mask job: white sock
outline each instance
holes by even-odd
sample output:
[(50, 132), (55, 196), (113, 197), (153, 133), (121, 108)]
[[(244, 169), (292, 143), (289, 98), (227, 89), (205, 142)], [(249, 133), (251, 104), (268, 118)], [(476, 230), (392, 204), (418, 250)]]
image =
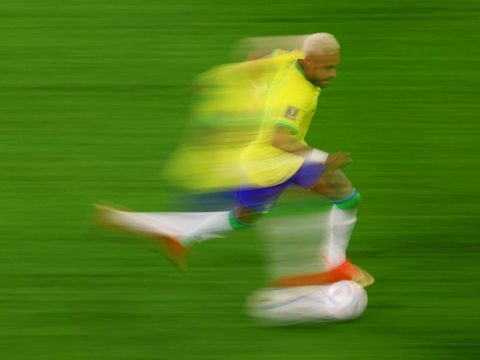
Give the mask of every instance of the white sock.
[(107, 213), (104, 220), (110, 225), (117, 226), (135, 233), (139, 233), (149, 235), (165, 235), (173, 237), (178, 237), (180, 233), (178, 229), (169, 225), (166, 221), (158, 222), (153, 213), (147, 213), (113, 210)]
[(122, 227), (135, 232), (156, 236), (166, 235), (176, 238), (184, 245), (188, 245), (194, 242), (199, 242), (214, 238), (221, 237), (221, 234), (226, 232), (232, 229), (229, 217), (231, 213), (227, 211), (215, 212), (197, 212), (157, 213), (121, 211), (114, 210), (108, 214), (107, 222), (113, 225)]
[(230, 223), (230, 211), (222, 211), (220, 212), (205, 212), (202, 220), (194, 224), (186, 231), (182, 234), (180, 240), (185, 246), (195, 242), (200, 242), (217, 237), (221, 237), (223, 233), (227, 232), (233, 229)]
[(336, 267), (346, 260), (346, 250), (348, 246), (351, 235), (357, 219), (356, 216), (357, 208), (349, 209), (348, 210), (340, 209), (337, 205), (333, 205), (328, 218), (327, 235), (324, 243), (322, 247), (322, 255), (324, 259), (325, 267), (328, 270)]

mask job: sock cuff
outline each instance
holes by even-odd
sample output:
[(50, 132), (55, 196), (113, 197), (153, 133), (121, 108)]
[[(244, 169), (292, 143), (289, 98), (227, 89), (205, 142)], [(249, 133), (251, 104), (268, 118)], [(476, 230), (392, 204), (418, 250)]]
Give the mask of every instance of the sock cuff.
[(247, 227), (252, 226), (252, 225), (242, 222), (236, 217), (235, 212), (236, 211), (230, 211), (229, 214), (229, 222), (230, 226), (234, 229), (238, 229)]
[(351, 194), (347, 197), (343, 199), (333, 201), (334, 204), (339, 208), (345, 210), (353, 209), (359, 206), (361, 200), (361, 196), (359, 192), (355, 189), (354, 189)]

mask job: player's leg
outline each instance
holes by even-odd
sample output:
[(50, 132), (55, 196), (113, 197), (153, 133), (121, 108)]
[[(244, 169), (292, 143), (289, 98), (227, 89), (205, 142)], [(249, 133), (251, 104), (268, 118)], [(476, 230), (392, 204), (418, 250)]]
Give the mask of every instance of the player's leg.
[(102, 226), (121, 229), (135, 234), (144, 235), (162, 242), (167, 250), (167, 254), (178, 266), (183, 267), (188, 248), (192, 244), (219, 237), (232, 230), (248, 227), (253, 225), (259, 217), (268, 212), (287, 184), (281, 184), (276, 186), (265, 188), (245, 188), (234, 191), (237, 204), (232, 210), (228, 211), (159, 213), (153, 212), (137, 212), (119, 209), (107, 206), (96, 206), (96, 212), (97, 224)]
[(251, 226), (264, 214), (268, 212), (287, 185), (288, 184), (280, 184), (275, 186), (263, 188), (241, 188), (234, 191), (235, 199), (235, 205), (232, 210), (215, 212), (205, 212), (201, 213), (201, 220), (196, 223), (191, 225), (187, 230), (181, 232), (178, 237), (180, 242), (185, 246), (189, 246), (195, 243), (202, 242), (222, 235), (230, 231)]
[(357, 220), (357, 213), (361, 198), (360, 193), (353, 187), (351, 182), (341, 170), (338, 169), (332, 172), (325, 172), (312, 189), (316, 193), (325, 196), (331, 200), (333, 204), (328, 217), (328, 231), (322, 247), (322, 255), (325, 266), (325, 270), (330, 271), (328, 275), (334, 278), (343, 276), (350, 277), (365, 286), (370, 285), (374, 281), (373, 277), (363, 270), (350, 263), (346, 257), (346, 251), (354, 228)]
[(353, 188), (351, 183), (341, 170), (326, 171), (322, 164), (307, 163), (302, 166), (292, 179), (293, 183), (330, 199), (333, 204), (328, 216), (328, 223), (311, 224), (318, 227), (319, 232), (326, 230), (326, 237), (322, 244), (320, 251), (324, 271), (317, 273), (298, 275), (282, 278), (274, 283), (278, 286), (296, 286), (328, 283), (348, 279), (353, 279), (365, 286), (369, 285), (374, 281), (370, 275), (346, 260), (346, 251), (356, 220), (357, 209), (360, 201), (360, 194)]
[(96, 223), (100, 226), (119, 229), (133, 234), (145, 236), (160, 242), (165, 247), (167, 255), (178, 267), (185, 268), (185, 258), (192, 244), (219, 237), (231, 230), (242, 228), (251, 225), (247, 221), (253, 222), (253, 218), (247, 219), (247, 215), (251, 217), (246, 208), (239, 208), (241, 216), (236, 215), (237, 209), (230, 211), (188, 212), (139, 212), (120, 209), (108, 206), (96, 205)]
[(346, 260), (346, 250), (354, 227), (356, 223), (358, 206), (361, 198), (359, 192), (353, 188), (349, 180), (341, 170), (337, 170), (331, 173), (324, 173), (312, 189), (313, 192), (324, 196), (330, 199), (333, 204), (329, 214), (328, 227), (328, 232), (324, 244), (322, 254), (324, 258), (325, 266), (328, 270), (337, 267)]
[(169, 226), (168, 222), (159, 222), (154, 216), (155, 213), (145, 213), (132, 211), (104, 205), (95, 204), (95, 225), (122, 230), (133, 234), (145, 236), (163, 245), (165, 249), (166, 255), (178, 268), (185, 268), (185, 259), (189, 250), (177, 240), (178, 236), (178, 231), (174, 228)]
[(238, 221), (234, 215), (234, 211), (187, 212), (142, 212), (123, 210), (117, 208), (106, 206), (97, 206), (97, 224), (107, 227), (118, 228), (133, 233), (152, 237), (159, 236), (168, 236), (176, 239), (185, 246), (195, 242), (213, 238), (232, 229), (242, 227), (243, 224)]

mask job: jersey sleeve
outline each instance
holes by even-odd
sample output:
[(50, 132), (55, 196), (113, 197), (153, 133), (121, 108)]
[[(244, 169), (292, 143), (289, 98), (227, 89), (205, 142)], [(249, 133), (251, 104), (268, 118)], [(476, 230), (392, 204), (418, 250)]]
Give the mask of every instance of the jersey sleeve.
[(278, 90), (271, 104), (268, 115), (269, 123), (275, 126), (282, 126), (288, 128), (292, 134), (297, 134), (300, 129), (300, 121), (304, 118), (306, 111), (306, 107), (305, 100), (295, 92), (295, 87), (289, 88), (284, 86)]

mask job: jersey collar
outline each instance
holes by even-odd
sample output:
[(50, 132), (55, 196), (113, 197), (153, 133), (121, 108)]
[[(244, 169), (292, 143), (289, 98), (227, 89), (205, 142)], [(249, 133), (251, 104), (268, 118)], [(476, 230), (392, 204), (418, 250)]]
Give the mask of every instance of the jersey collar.
[(298, 61), (299, 59), (295, 61), (295, 67), (300, 73), (304, 78), (306, 80), (313, 86), (316, 88), (318, 88), (318, 86), (317, 86), (310, 82), (310, 81), (305, 75), (304, 69), (303, 69)]

